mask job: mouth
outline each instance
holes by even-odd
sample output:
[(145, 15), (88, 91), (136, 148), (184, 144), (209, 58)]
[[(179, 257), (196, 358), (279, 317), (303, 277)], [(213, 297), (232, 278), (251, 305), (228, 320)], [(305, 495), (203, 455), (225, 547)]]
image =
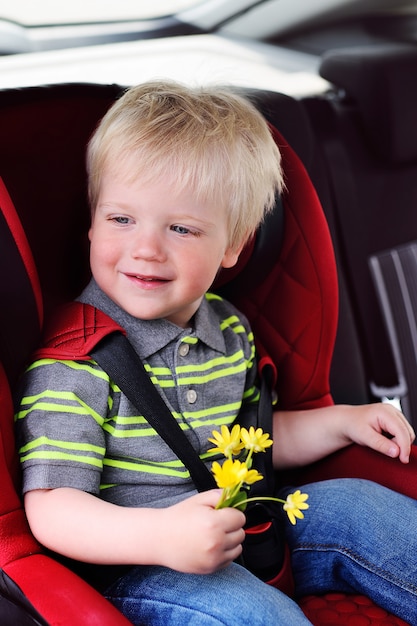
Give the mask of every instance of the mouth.
[(160, 276), (146, 275), (134, 274), (126, 273), (125, 276), (132, 282), (138, 285), (143, 287), (150, 288), (166, 284), (171, 281), (168, 279)]

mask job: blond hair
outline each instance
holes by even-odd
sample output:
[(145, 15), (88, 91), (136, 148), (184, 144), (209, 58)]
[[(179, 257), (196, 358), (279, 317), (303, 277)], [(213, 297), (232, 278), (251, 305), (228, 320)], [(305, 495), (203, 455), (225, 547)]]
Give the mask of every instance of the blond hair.
[(227, 211), (230, 245), (236, 248), (251, 236), (265, 216), (274, 206), (276, 193), (283, 191), (283, 181), (280, 163), (280, 154), (264, 118), (248, 100), (228, 89), (215, 87), (189, 87), (169, 81), (152, 81), (129, 89), (112, 106), (101, 121), (90, 141), (87, 152), (87, 163), (90, 205), (93, 214), (98, 200), (102, 175), (105, 170), (130, 182), (139, 179), (146, 183), (153, 183), (161, 179), (169, 180), (178, 192), (190, 189), (197, 199), (218, 204)]

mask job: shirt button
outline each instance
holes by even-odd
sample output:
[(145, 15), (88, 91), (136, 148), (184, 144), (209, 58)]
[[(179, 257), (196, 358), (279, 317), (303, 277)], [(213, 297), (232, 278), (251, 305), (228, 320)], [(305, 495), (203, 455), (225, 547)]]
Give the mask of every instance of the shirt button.
[(193, 389), (189, 389), (187, 392), (187, 399), (190, 404), (194, 404), (196, 402), (197, 398), (197, 392)]
[(185, 343), (182, 343), (179, 348), (179, 354), (183, 357), (187, 356), (187, 355), (189, 352), (190, 347), (189, 344)]

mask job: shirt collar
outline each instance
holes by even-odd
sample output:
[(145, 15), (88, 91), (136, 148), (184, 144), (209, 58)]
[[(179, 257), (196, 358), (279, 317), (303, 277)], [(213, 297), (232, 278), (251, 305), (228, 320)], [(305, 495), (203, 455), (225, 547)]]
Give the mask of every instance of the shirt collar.
[(162, 349), (172, 341), (177, 340), (182, 336), (194, 334), (200, 340), (212, 349), (225, 353), (225, 342), (220, 325), (221, 321), (211, 306), (208, 299), (204, 297), (194, 317), (194, 328), (184, 329), (164, 319), (148, 320), (141, 320), (132, 316), (122, 309), (105, 294), (93, 279), (81, 294), (78, 300), (93, 305), (108, 315), (124, 328), (131, 343), (142, 359), (146, 359), (154, 353)]
[(220, 326), (221, 320), (210, 303), (209, 299), (204, 297), (194, 317), (195, 323), (195, 331), (196, 335), (200, 340), (213, 349), (223, 353), (226, 351), (226, 346), (222, 330)]

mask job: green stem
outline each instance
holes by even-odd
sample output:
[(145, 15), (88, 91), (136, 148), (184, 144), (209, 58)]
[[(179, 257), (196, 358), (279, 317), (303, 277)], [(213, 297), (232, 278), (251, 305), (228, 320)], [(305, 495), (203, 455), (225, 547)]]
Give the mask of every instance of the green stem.
[(253, 450), (251, 449), (250, 449), (247, 456), (245, 460), (245, 462), (248, 468), (251, 468), (252, 464), (251, 462), (253, 454)]
[[(243, 482), (241, 482), (233, 488), (224, 488), (220, 499), (215, 508), (219, 509), (223, 508), (223, 505), (225, 501), (231, 500), (236, 497), (236, 496), (240, 491), (243, 485)], [(235, 508), (233, 504), (233, 506), (229, 508)]]
[(237, 506), (241, 506), (242, 504), (246, 504), (250, 502), (265, 501), (272, 501), (279, 502), (285, 505), (286, 501), (278, 498), (272, 497), (252, 497), (254, 498), (249, 498), (243, 501), (241, 501), (236, 505), (234, 505), (230, 508), (236, 508)]

